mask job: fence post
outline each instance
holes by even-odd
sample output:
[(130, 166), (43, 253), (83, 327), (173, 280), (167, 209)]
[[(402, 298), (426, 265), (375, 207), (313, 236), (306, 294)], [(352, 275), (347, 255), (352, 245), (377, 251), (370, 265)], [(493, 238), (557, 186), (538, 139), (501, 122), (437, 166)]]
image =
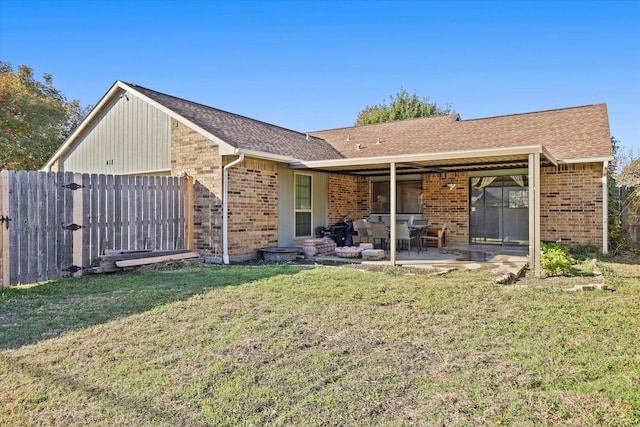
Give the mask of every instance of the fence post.
[[(81, 228), (75, 232), (72, 231), (73, 259), (73, 266), (82, 267), (84, 266), (83, 257), (83, 234), (90, 231), (83, 228)], [(73, 223), (81, 227), (84, 227), (84, 217), (83, 192), (79, 189), (73, 192)], [(79, 186), (83, 186), (83, 179), (82, 174), (77, 173), (73, 175), (73, 182)], [(73, 276), (81, 276), (84, 270), (80, 269), (73, 273)]]
[(184, 248), (193, 250), (194, 246), (194, 178), (190, 176), (185, 176), (183, 185), (184, 195)]
[[(10, 279), (10, 231), (8, 226), (9, 222), (0, 223), (0, 252), (1, 260), (0, 283), (2, 287), (7, 287), (11, 286)], [(9, 205), (9, 170), (0, 170), (0, 213), (3, 218), (8, 218), (10, 210)]]

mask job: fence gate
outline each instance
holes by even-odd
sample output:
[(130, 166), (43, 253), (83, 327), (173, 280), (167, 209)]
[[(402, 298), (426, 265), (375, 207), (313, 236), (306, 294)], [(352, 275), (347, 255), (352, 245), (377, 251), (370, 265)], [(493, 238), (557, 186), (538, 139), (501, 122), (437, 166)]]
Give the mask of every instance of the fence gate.
[(14, 171), (1, 170), (0, 175), (0, 250), (2, 257), (0, 267), (0, 285), (6, 287), (21, 283), (36, 283), (72, 275), (80, 275), (106, 250), (166, 250), (191, 248), (192, 218), (192, 178), (148, 176), (120, 176), (56, 172)]

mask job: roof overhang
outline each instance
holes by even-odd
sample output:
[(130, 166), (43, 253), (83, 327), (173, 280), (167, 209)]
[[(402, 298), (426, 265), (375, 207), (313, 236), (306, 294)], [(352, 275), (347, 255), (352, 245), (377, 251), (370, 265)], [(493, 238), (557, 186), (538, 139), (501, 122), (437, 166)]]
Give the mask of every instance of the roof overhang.
[(434, 172), (438, 173), (485, 170), (500, 168), (519, 168), (528, 167), (529, 154), (540, 154), (541, 162), (550, 165), (556, 165), (559, 163), (541, 144), (533, 145), (499, 148), (466, 150), (443, 152), (421, 153), (381, 157), (369, 157), (313, 161), (294, 160), (288, 164), (291, 169), (308, 169), (347, 174), (364, 176), (387, 175), (391, 163), (396, 164), (396, 173), (401, 174)]

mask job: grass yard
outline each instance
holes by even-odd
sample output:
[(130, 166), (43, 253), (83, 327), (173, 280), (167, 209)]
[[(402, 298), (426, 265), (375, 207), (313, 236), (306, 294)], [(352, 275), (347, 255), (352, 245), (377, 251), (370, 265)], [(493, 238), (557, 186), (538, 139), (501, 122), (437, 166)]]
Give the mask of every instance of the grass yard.
[[(640, 424), (640, 264), (609, 259), (598, 263), (605, 281), (617, 291), (566, 292), (561, 288), (573, 286), (573, 278), (535, 279), (528, 277), (515, 286), (494, 286), (492, 276), (476, 272), (455, 272), (444, 276), (406, 275), (399, 268), (376, 272), (347, 268), (268, 265), (257, 267), (191, 267), (187, 269), (84, 277), (30, 287), (13, 288), (0, 293), (0, 426), (114, 426), (265, 426), (371, 426), (507, 426), (631, 426)], [(594, 280), (586, 274), (578, 280)]]

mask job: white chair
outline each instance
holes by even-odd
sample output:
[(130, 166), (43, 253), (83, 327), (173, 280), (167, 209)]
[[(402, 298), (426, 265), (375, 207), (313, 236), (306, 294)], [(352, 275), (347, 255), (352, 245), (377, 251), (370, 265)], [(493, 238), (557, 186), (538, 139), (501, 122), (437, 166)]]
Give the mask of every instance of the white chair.
[(417, 240), (418, 236), (411, 234), (407, 222), (403, 221), (404, 222), (398, 222), (396, 226), (396, 239), (398, 243), (407, 243), (408, 252), (412, 251), (411, 250), (411, 242), (414, 241), (419, 251), (419, 244)]
[(386, 224), (383, 222), (369, 222), (370, 232), (370, 237), (372, 238), (372, 242), (376, 247), (376, 241), (380, 241), (380, 248), (386, 249), (388, 240), (388, 236), (389, 236)]

